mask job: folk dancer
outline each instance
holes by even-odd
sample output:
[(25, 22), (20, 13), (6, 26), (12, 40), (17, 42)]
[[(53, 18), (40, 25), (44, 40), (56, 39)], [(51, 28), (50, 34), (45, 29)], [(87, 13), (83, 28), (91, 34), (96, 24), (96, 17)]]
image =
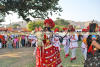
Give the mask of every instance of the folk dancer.
[(78, 38), (77, 34), (73, 34), (75, 35), (71, 35), (70, 42), (71, 55), (71, 61), (75, 60), (76, 58), (76, 48), (78, 48), (78, 44), (77, 40), (78, 42)]
[(65, 57), (67, 58), (69, 56), (69, 52), (70, 40), (70, 36), (66, 34), (63, 38), (63, 40), (62, 44), (64, 45)]

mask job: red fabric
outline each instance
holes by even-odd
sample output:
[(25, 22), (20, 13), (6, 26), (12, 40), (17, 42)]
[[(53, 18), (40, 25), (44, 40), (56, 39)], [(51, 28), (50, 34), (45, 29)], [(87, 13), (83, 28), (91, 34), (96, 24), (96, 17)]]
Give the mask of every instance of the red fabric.
[(88, 32), (88, 29), (82, 29), (82, 32)]
[(46, 38), (47, 38), (46, 34), (44, 34), (44, 38), (43, 43), (46, 44)]
[(40, 55), (40, 51), (38, 47), (37, 46), (36, 57), (36, 67), (41, 67), (41, 64), (40, 59), (41, 61)]
[(44, 22), (45, 26), (46, 24), (50, 24), (49, 25), (52, 29), (55, 25), (55, 24), (52, 19), (46, 19)]
[(3, 44), (7, 43), (6, 42), (3, 35), (0, 35), (0, 39), (1, 39)]
[(64, 31), (68, 29), (69, 28), (63, 28)]
[(75, 31), (75, 29), (73, 27), (71, 31)]
[(93, 46), (91, 44), (88, 50), (88, 52), (92, 52), (93, 50)]
[(54, 32), (59, 32), (59, 29), (57, 28), (55, 28)]
[(70, 61), (75, 60), (76, 60), (76, 57), (70, 59), (72, 60)]
[(70, 54), (66, 54), (65, 57), (67, 58), (69, 55)]
[[(36, 58), (36, 67), (57, 67), (61, 62), (60, 53), (58, 48), (54, 46), (51, 46), (49, 43), (47, 47), (49, 48), (42, 47), (40, 48), (37, 47)], [(46, 42), (47, 41), (48, 42), (46, 38), (46, 33), (44, 36), (44, 40), (42, 40)], [(45, 45), (48, 43), (44, 44)]]
[(89, 30), (89, 26), (87, 26), (87, 30)]
[(74, 29), (73, 25), (69, 25), (69, 30), (73, 32), (75, 31), (75, 27)]
[(44, 39), (48, 38), (47, 37), (45, 33), (44, 35)]
[(43, 40), (43, 44), (46, 44), (46, 40)]
[(46, 49), (44, 49), (44, 54), (42, 60), (42, 67), (53, 67), (51, 66), (56, 67), (61, 63), (61, 61), (59, 49), (54, 46), (52, 46)]
[(44, 51), (42, 46), (41, 49), (41, 65), (43, 65), (43, 62), (44, 58), (43, 60), (44, 56)]
[(93, 46), (91, 45), (88, 50), (88, 52), (91, 52), (94, 56), (95, 50), (93, 50)]

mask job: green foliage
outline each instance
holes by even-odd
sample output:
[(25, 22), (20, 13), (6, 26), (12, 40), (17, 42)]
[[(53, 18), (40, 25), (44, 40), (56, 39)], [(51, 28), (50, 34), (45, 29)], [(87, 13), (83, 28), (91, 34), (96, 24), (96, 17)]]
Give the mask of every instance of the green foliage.
[(70, 24), (69, 21), (63, 19), (57, 18), (57, 20), (55, 22), (56, 25), (58, 25), (66, 27)]
[(60, 32), (61, 30), (62, 32), (62, 28), (65, 27), (60, 25), (55, 25), (55, 27), (51, 30), (55, 30), (53, 29), (58, 28)]
[(4, 22), (3, 16), (4, 17), (2, 13), (0, 11), (0, 22)]
[(57, 28), (61, 31), (63, 31), (64, 26), (65, 27), (68, 27), (69, 23), (70, 25), (69, 21), (59, 18), (58, 17), (55, 21), (55, 27), (51, 30), (55, 30), (53, 29)]
[(41, 26), (43, 29), (43, 21), (41, 20), (36, 21), (32, 22), (33, 21), (28, 22), (27, 27), (30, 31), (34, 30), (36, 26), (37, 27)]
[(27, 21), (31, 20), (27, 17), (30, 16), (32, 16), (34, 18), (43, 18), (43, 19), (48, 17), (48, 15), (52, 15), (52, 13), (59, 14), (59, 12), (63, 11), (62, 10), (60, 6), (58, 5), (58, 1), (60, 0), (0, 0), (0, 13), (4, 14), (8, 13), (6, 14), (9, 14), (9, 11), (17, 12), (19, 15), (20, 16), (25, 20)]
[(1, 19), (0, 18), (0, 22), (3, 22), (5, 20)]
[[(61, 19), (60, 18), (54, 21), (55, 23), (55, 27), (51, 30), (55, 30), (53, 29), (58, 28), (61, 32), (65, 26), (66, 27), (70, 24), (67, 20)], [(41, 26), (43, 29), (44, 24), (43, 20), (39, 20), (32, 22), (33, 21), (28, 22), (28, 25), (27, 26), (30, 31), (34, 30), (36, 26), (37, 27)]]

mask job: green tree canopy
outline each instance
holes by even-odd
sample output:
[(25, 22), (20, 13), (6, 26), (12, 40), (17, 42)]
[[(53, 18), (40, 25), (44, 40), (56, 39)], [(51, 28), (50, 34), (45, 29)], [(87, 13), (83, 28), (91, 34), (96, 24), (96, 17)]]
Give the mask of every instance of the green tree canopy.
[(51, 30), (55, 30), (57, 28), (60, 30), (58, 31), (62, 31), (64, 27), (64, 26), (59, 25), (55, 25), (55, 27)]
[[(55, 30), (53, 29), (58, 28), (61, 32), (65, 26), (66, 27), (70, 24), (68, 20), (67, 22), (67, 20), (58, 18), (59, 19), (57, 19), (53, 22), (55, 22), (55, 27), (51, 30)], [(44, 21), (42, 20), (37, 20), (33, 22), (32, 21), (28, 22), (27, 27), (30, 31), (34, 30), (36, 28), (34, 27), (38, 27), (41, 26), (43, 29), (44, 23)]]
[(64, 19), (58, 18), (55, 20), (55, 24), (58, 25), (66, 27), (70, 24), (70, 22)]
[(62, 11), (62, 10), (60, 6), (58, 5), (58, 1), (60, 0), (0, 0), (0, 13), (3, 13), (1, 14), (5, 16), (6, 12), (8, 15), (10, 10), (11, 11), (18, 13), (18, 15), (22, 17), (22, 18), (27, 21), (31, 20), (27, 17), (32, 16), (34, 18), (47, 18), (49, 14), (50, 15), (51, 13), (51, 16), (53, 12), (54, 13), (60, 14), (58, 13)]
[(44, 24), (42, 20), (38, 20), (38, 21), (31, 22), (33, 21), (28, 22), (27, 26), (28, 30), (32, 31), (33, 29), (34, 31), (35, 27), (39, 27), (40, 25), (43, 29), (43, 24)]

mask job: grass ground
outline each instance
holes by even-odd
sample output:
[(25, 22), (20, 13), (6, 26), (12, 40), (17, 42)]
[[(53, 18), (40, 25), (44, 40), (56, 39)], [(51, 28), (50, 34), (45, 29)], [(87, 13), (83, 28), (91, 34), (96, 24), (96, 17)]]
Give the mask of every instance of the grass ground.
[[(35, 56), (33, 56), (33, 48), (23, 48), (15, 49), (11, 49), (5, 48), (7, 49), (0, 49), (0, 67), (35, 67)], [(67, 58), (63, 57), (65, 56), (63, 49), (63, 46), (61, 46), (61, 55), (62, 63), (63, 67), (83, 67), (83, 61), (84, 63), (83, 57), (81, 51), (81, 49), (79, 48), (77, 48), (77, 53), (76, 51), (77, 59), (75, 61), (71, 62), (70, 61), (70, 56)]]

